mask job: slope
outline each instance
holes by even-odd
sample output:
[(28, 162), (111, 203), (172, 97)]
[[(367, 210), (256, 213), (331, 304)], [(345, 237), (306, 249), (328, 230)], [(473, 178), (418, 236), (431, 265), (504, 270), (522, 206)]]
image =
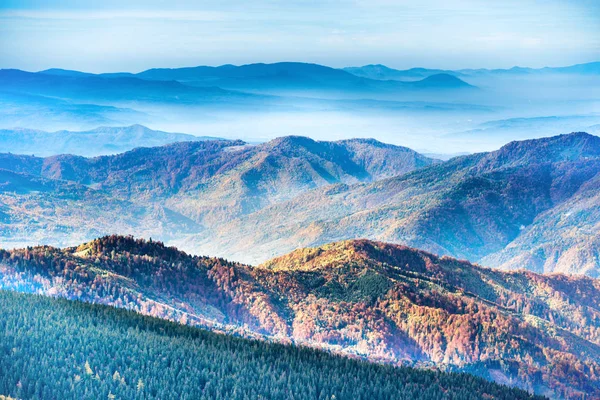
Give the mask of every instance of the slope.
[(445, 399), (462, 400), (482, 398), (499, 399), (541, 399), (521, 391), (490, 383), (470, 376), (374, 365), (307, 349), (233, 338), (138, 315), (132, 312), (107, 307), (0, 291), (0, 325), (2, 336), (0, 358), (0, 393), (21, 398), (95, 399), (104, 398), (155, 399), (237, 399), (260, 398), (280, 399), (301, 398), (328, 399)]
[(400, 246), (362, 240), (335, 243), (318, 248), (299, 250), (254, 268), (213, 258), (190, 256), (158, 243), (113, 236), (63, 250), (47, 247), (32, 248), (0, 253), (1, 288), (45, 294), (129, 308), (143, 313), (210, 328), (218, 331), (270, 338), (308, 345), (388, 363), (441, 368), (452, 371), (468, 371), (502, 383), (519, 386), (558, 398), (575, 398), (584, 394), (597, 397), (600, 393), (600, 303), (600, 283), (592, 278), (557, 275), (539, 275), (529, 272), (502, 272)]

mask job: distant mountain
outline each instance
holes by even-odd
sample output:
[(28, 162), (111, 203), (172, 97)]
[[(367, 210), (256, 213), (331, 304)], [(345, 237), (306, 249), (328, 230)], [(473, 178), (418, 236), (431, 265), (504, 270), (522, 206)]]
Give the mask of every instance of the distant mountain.
[[(370, 139), (356, 139), (333, 142), (322, 142), (303, 137), (283, 137), (263, 144), (249, 145), (240, 141), (213, 141), (185, 142), (154, 148), (139, 148), (122, 154), (92, 158), (64, 155), (45, 158), (7, 154), (0, 154), (0, 168), (29, 176), (33, 179), (43, 179), (64, 184), (68, 182), (88, 187), (90, 192), (145, 207), (169, 210), (183, 226), (189, 226), (188, 217), (197, 223), (195, 234), (214, 226), (222, 226), (225, 221), (255, 212), (267, 206), (291, 199), (300, 194), (313, 189), (337, 183), (369, 182), (409, 172), (438, 162), (406, 148), (386, 144)], [(100, 220), (126, 217), (101, 208), (83, 215), (77, 207), (69, 209), (68, 202), (59, 206), (45, 194), (23, 195), (7, 189), (3, 192), (12, 199), (6, 206), (4, 213), (12, 216), (10, 220), (31, 218), (29, 228), (32, 235), (48, 235), (45, 242), (54, 244), (65, 243), (62, 237), (51, 234), (57, 226), (65, 225), (80, 238), (89, 238), (88, 221), (95, 218)], [(174, 227), (160, 223), (133, 225), (129, 223), (122, 225), (99, 225), (104, 233), (133, 233), (168, 239), (181, 238), (182, 231), (192, 232), (178, 225)], [(40, 213), (52, 215), (58, 207), (65, 216), (53, 226), (39, 225), (33, 223)], [(23, 202), (38, 205), (22, 209)], [(13, 228), (12, 222), (6, 222), (5, 229)], [(6, 185), (12, 185), (11, 179), (7, 179)]]
[[(533, 396), (521, 390), (512, 389), (463, 374), (453, 374), (376, 365), (303, 348), (253, 341), (216, 334), (108, 307), (45, 297), (0, 291), (0, 325), (5, 328), (2, 334), (2, 345), (14, 350), (12, 354), (1, 353), (2, 374), (0, 392), (18, 398), (45, 398), (103, 398), (186, 399), (224, 398), (234, 400), (267, 398), (271, 399), (304, 398), (375, 400), (385, 399), (412, 400), (489, 398), (507, 400), (541, 400), (542, 396)], [(0, 395), (0, 399), (7, 400), (14, 398)], [(257, 383), (257, 371), (261, 371), (260, 378)], [(47, 381), (41, 390), (40, 381)]]
[(334, 243), (318, 248), (298, 250), (254, 268), (209, 257), (193, 257), (158, 243), (111, 236), (63, 250), (45, 246), (0, 253), (0, 288), (112, 305), (219, 331), (307, 345), (387, 363), (434, 367), (450, 371), (467, 371), (501, 383), (522, 387), (556, 398), (596, 397), (600, 395), (600, 346), (599, 281), (590, 278), (559, 275), (539, 275), (528, 272), (502, 272), (400, 246), (363, 240)]
[[(89, 158), (66, 155), (43, 158), (8, 154), (0, 155), (0, 169), (6, 170), (1, 183), (0, 231), (3, 244), (71, 244), (107, 233), (134, 233), (166, 240), (196, 254), (211, 254), (253, 264), (301, 247), (360, 237), (406, 244), (438, 253), (509, 269), (524, 268), (540, 272), (560, 271), (599, 276), (599, 246), (595, 245), (600, 219), (596, 192), (600, 170), (600, 138), (582, 132), (548, 138), (511, 143), (497, 151), (457, 157), (443, 163), (421, 155), (409, 149), (364, 139), (321, 142), (302, 137), (285, 137), (258, 145), (227, 141), (184, 142), (156, 148), (142, 148), (118, 155)], [(70, 202), (63, 185), (78, 188)], [(128, 208), (143, 217), (117, 211)]]
[(138, 125), (123, 127), (100, 127), (92, 130), (79, 132), (66, 131), (48, 132), (30, 129), (17, 128), (13, 129), (0, 129), (0, 144), (2, 151), (20, 154), (34, 154), (38, 156), (48, 156), (60, 154), (71, 154), (85, 156), (94, 156), (119, 153), (138, 147), (152, 147), (176, 142), (187, 141), (214, 140), (219, 138), (203, 136), (197, 136), (178, 133), (170, 133), (152, 130), (144, 126)]
[[(249, 120), (244, 138), (261, 137), (274, 137), (286, 132), (302, 132), (307, 128), (300, 122), (305, 118), (328, 117), (333, 113), (341, 113), (341, 118), (354, 118), (356, 114), (386, 113), (396, 119), (399, 111), (403, 114), (441, 114), (445, 119), (450, 112), (472, 113), (491, 112), (487, 104), (480, 104), (478, 100), (483, 94), (471, 85), (446, 80), (415, 82), (383, 81), (359, 77), (344, 71), (315, 64), (297, 63), (276, 63), (235, 66), (153, 69), (136, 74), (126, 73), (93, 74), (76, 71), (52, 69), (34, 73), (18, 70), (0, 69), (0, 128), (22, 127), (46, 131), (67, 129), (73, 131), (90, 130), (98, 126), (125, 126), (134, 124), (170, 126), (173, 131), (186, 130), (186, 126), (205, 127), (216, 135), (237, 135), (227, 121)], [(266, 133), (255, 125), (271, 120), (282, 121), (280, 132)], [(266, 124), (270, 129), (280, 124)]]
[[(228, 222), (206, 236), (202, 234), (178, 242), (179, 246), (193, 251), (221, 255), (249, 262), (261, 261), (301, 246), (317, 245), (331, 241), (362, 237), (406, 244), (438, 253), (476, 261), (493, 259), (485, 258), (510, 247), (529, 231), (539, 232), (538, 224), (546, 213), (558, 212), (570, 202), (582, 201), (580, 206), (591, 210), (597, 205), (591, 196), (600, 170), (600, 138), (582, 132), (548, 138), (511, 143), (497, 151), (460, 157), (406, 174), (368, 184), (330, 186), (305, 193), (291, 200), (266, 207), (258, 212)], [(523, 258), (512, 256), (513, 264), (506, 261), (492, 263), (509, 268), (529, 268), (536, 271), (552, 272), (554, 264), (549, 260), (565, 257), (560, 265), (570, 264), (568, 271), (597, 276), (600, 272), (597, 252), (585, 253), (578, 250), (577, 243), (588, 236), (574, 236), (573, 241), (565, 241), (563, 237), (569, 233), (551, 229), (543, 234), (553, 252), (539, 253), (532, 263), (522, 263)], [(573, 214), (571, 222), (590, 235), (598, 234), (597, 212)], [(536, 247), (524, 240), (519, 248), (526, 253)], [(540, 270), (540, 261), (548, 266)], [(269, 221), (280, 221), (276, 226)], [(587, 194), (580, 193), (589, 187)]]
[(170, 103), (195, 105), (210, 102), (226, 102), (232, 104), (248, 102), (261, 99), (255, 95), (229, 91), (214, 87), (191, 87), (172, 80), (168, 81), (145, 80), (133, 77), (121, 77), (109, 78), (96, 75), (80, 74), (62, 74), (32, 73), (19, 70), (5, 70), (0, 70), (0, 84), (3, 91), (55, 97), (80, 101), (100, 101), (123, 102)]
[(458, 78), (451, 81), (446, 77), (441, 77), (412, 84), (405, 84), (398, 82), (385, 82), (367, 77), (360, 77), (346, 71), (316, 64), (293, 62), (283, 62), (270, 64), (259, 63), (238, 66), (226, 65), (215, 67), (204, 66), (168, 69), (152, 69), (135, 74), (126, 73), (93, 75), (83, 73), (76, 71), (52, 70), (41, 71), (45, 74), (74, 77), (89, 76), (100, 76), (106, 78), (139, 78), (147, 80), (170, 82), (176, 81), (188, 85), (199, 87), (218, 87), (231, 90), (240, 90), (252, 92), (271, 92), (281, 94), (287, 91), (308, 91), (313, 94), (317, 91), (329, 91), (333, 90), (351, 93), (374, 93), (378, 92), (427, 90), (442, 89), (464, 89), (472, 87)]
[(446, 73), (441, 73), (428, 76), (422, 80), (411, 83), (415, 87), (423, 89), (458, 89), (473, 88), (473, 86), (469, 84), (457, 77), (453, 75)]
[(579, 64), (563, 67), (550, 67), (536, 68), (518, 67), (516, 66), (509, 69), (464, 69), (459, 71), (467, 75), (496, 74), (512, 75), (519, 74), (568, 74), (591, 75), (600, 74), (600, 62), (591, 62), (589, 63)]
[(463, 77), (487, 75), (508, 75), (531, 74), (569, 74), (592, 75), (600, 74), (600, 62), (590, 62), (592, 63), (580, 64), (564, 67), (546, 67), (537, 69), (533, 68), (515, 67), (508, 69), (470, 69), (448, 70), (421, 68), (413, 68), (406, 70), (398, 70), (379, 64), (373, 64), (360, 67), (348, 67), (342, 69), (357, 76), (371, 79), (409, 81), (423, 79), (436, 74), (447, 74), (459, 77)]

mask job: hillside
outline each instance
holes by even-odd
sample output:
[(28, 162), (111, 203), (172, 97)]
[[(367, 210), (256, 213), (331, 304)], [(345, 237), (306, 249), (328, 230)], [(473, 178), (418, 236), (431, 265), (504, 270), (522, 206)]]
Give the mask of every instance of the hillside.
[[(126, 235), (144, 231), (149, 236), (161, 236), (167, 232), (174, 237), (198, 232), (200, 228), (191, 220), (159, 205), (135, 204), (129, 201), (115, 198), (107, 194), (76, 183), (42, 178), (20, 172), (14, 172), (0, 169), (0, 243), (3, 248), (20, 247), (50, 242), (55, 245), (65, 246), (110, 232), (120, 232)], [(15, 162), (14, 166), (18, 168), (20, 164)]]
[(48, 132), (24, 128), (6, 129), (0, 129), (0, 145), (4, 153), (28, 154), (45, 157), (61, 154), (71, 154), (83, 156), (95, 156), (120, 153), (139, 147), (150, 147), (185, 141), (214, 140), (219, 138), (202, 137), (178, 133), (171, 133), (153, 130), (141, 125), (134, 125), (122, 127), (101, 127), (87, 131), (64, 131)]
[[(224, 219), (231, 219), (254, 212), (272, 204), (291, 199), (306, 191), (331, 184), (367, 182), (408, 172), (438, 162), (404, 147), (389, 145), (373, 140), (357, 139), (335, 142), (315, 141), (308, 138), (291, 136), (281, 138), (259, 145), (248, 145), (240, 141), (202, 141), (178, 143), (156, 148), (139, 148), (119, 155), (89, 158), (64, 155), (45, 158), (0, 154), (0, 168), (55, 181), (68, 181), (87, 186), (99, 193), (146, 207), (151, 206), (163, 207), (208, 228), (223, 224)], [(175, 232), (165, 230), (159, 237), (166, 239), (174, 236)], [(129, 231), (105, 230), (104, 233), (133, 233)], [(135, 233), (150, 236), (145, 230), (139, 229)], [(23, 211), (11, 208), (8, 212), (15, 213)]]
[(465, 374), (452, 374), (375, 365), (302, 348), (246, 340), (212, 333), (108, 307), (0, 291), (0, 328), (2, 332), (0, 392), (18, 398), (98, 399), (103, 398), (150, 399), (237, 399), (260, 398), (278, 399), (303, 398), (326, 399), (442, 399), (463, 400), (483, 398), (498, 399), (542, 399), (521, 391), (490, 383)]
[(388, 363), (441, 368), (445, 370), (471, 372), (499, 382), (519, 386), (557, 398), (573, 398), (584, 393), (594, 397), (600, 395), (600, 303), (600, 285), (596, 279), (558, 275), (539, 275), (528, 272), (502, 272), (400, 246), (362, 240), (335, 243), (318, 248), (298, 250), (254, 268), (214, 258), (194, 257), (158, 243), (113, 236), (64, 250), (48, 247), (39, 247), (0, 253), (1, 288), (44, 294), (124, 307), (146, 314), (210, 328), (219, 331), (299, 343)]
[[(542, 270), (538, 263), (562, 257), (561, 264), (570, 266), (560, 270), (597, 276), (600, 266), (595, 246), (588, 247), (589, 253), (577, 251), (577, 245), (598, 232), (598, 214), (595, 210), (594, 189), (600, 169), (600, 138), (582, 132), (548, 138), (511, 143), (496, 151), (460, 157), (407, 174), (366, 184), (338, 185), (308, 192), (289, 201), (267, 207), (257, 212), (225, 224), (208, 238), (201, 234), (178, 243), (180, 247), (199, 252), (221, 255), (248, 262), (263, 261), (270, 257), (304, 246), (318, 245), (332, 241), (363, 237), (405, 244), (437, 253), (475, 261), (484, 260), (508, 268), (522, 268), (550, 272), (555, 270), (551, 261)], [(562, 224), (560, 229), (542, 229), (552, 212), (558, 219), (568, 207), (585, 210), (570, 217), (568, 224)], [(535, 245), (524, 238), (530, 232), (544, 232), (544, 240), (552, 251), (537, 253), (537, 257), (527, 257), (528, 253), (534, 251)], [(511, 257), (485, 258), (510, 247), (514, 253)], [(569, 231), (576, 224), (579, 231)]]

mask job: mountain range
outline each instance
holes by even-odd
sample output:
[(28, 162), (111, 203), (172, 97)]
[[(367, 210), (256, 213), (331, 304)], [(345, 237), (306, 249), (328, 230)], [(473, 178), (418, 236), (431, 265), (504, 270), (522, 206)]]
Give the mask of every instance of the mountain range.
[(169, 241), (194, 254), (210, 254), (255, 264), (297, 248), (353, 238), (367, 238), (403, 244), (506, 269), (524, 268), (538, 272), (565, 272), (598, 276), (598, 245), (595, 239), (599, 217), (596, 191), (600, 169), (600, 138), (582, 132), (548, 138), (510, 143), (497, 151), (457, 157), (445, 162), (428, 158), (406, 148), (365, 139), (323, 142), (301, 137), (285, 137), (254, 146), (240, 141), (209, 141), (183, 142), (155, 148), (141, 148), (117, 155), (89, 158), (65, 155), (44, 158), (6, 154), (0, 156), (1, 184), (1, 237), (5, 247), (43, 243), (67, 246), (108, 233), (137, 234)]
[(136, 74), (128, 73), (106, 73), (98, 75), (66, 70), (54, 69), (40, 71), (40, 74), (77, 78), (95, 77), (112, 78), (136, 78), (154, 81), (175, 81), (194, 86), (211, 87), (218, 87), (226, 89), (257, 91), (275, 91), (280, 92), (291, 89), (314, 90), (339, 90), (363, 92), (377, 90), (416, 90), (442, 88), (452, 88), (456, 89), (472, 87), (469, 84), (454, 76), (443, 73), (430, 75), (419, 81), (406, 83), (398, 82), (383, 82), (366, 77), (361, 77), (343, 70), (315, 64), (292, 62), (281, 62), (270, 64), (258, 63), (238, 66), (232, 65), (225, 65), (216, 67), (204, 66), (181, 68), (154, 68)]
[[(286, 137), (258, 145), (249, 145), (241, 141), (207, 141), (183, 142), (156, 148), (139, 148), (119, 155), (90, 158), (68, 155), (62, 155), (44, 158), (8, 154), (0, 155), (0, 169), (4, 177), (1, 188), (3, 224), (2, 241), (22, 245), (33, 240), (38, 243), (71, 244), (97, 236), (99, 232), (142, 233), (146, 236), (176, 239), (186, 233), (197, 233), (224, 223), (225, 219), (245, 215), (296, 196), (305, 191), (335, 183), (352, 183), (382, 179), (438, 162), (406, 148), (363, 139), (334, 142), (320, 142), (302, 137)], [(119, 213), (109, 212), (111, 206)], [(105, 197), (112, 201), (98, 201)], [(38, 189), (43, 184), (47, 190)]]
[(520, 67), (516, 66), (508, 69), (469, 69), (449, 70), (422, 68), (413, 68), (405, 70), (394, 69), (381, 64), (371, 64), (360, 67), (348, 67), (342, 69), (357, 76), (372, 79), (410, 81), (427, 78), (433, 75), (444, 74), (449, 74), (458, 77), (466, 78), (470, 76), (499, 75), (524, 75), (547, 74), (572, 74), (595, 75), (600, 74), (600, 62), (590, 62), (592, 63), (579, 64), (563, 67), (554, 67), (534, 68)]
[[(165, 398), (181, 389), (181, 398), (249, 397), (340, 398), (600, 398), (600, 191), (600, 143), (595, 88), (600, 82), (598, 63), (561, 68), (493, 70), (394, 70), (381, 65), (339, 69), (314, 64), (285, 63), (150, 70), (137, 73), (94, 74), (54, 69), (34, 73), (0, 69), (0, 127), (24, 126), (0, 131), (0, 327), (0, 372), (0, 394), (26, 398), (58, 398), (73, 392), (84, 398)], [(404, 146), (367, 138), (346, 139), (355, 132), (389, 139)], [(409, 149), (415, 143), (428, 154), (444, 153), (438, 159)], [(293, 134), (309, 131), (311, 138)], [(105, 356), (109, 348), (121, 352)], [(193, 132), (201, 136), (166, 132)]]
[(228, 333), (305, 345), (380, 362), (471, 373), (502, 383), (517, 386), (556, 398), (596, 397), (600, 395), (600, 312), (600, 285), (594, 278), (559, 275), (540, 275), (529, 272), (503, 272), (401, 246), (363, 240), (339, 242), (316, 248), (301, 249), (254, 267), (215, 258), (191, 256), (159, 243), (111, 235), (73, 248), (59, 249), (46, 246), (0, 252), (0, 288), (123, 307), (146, 314)]
[[(329, 128), (324, 138), (332, 138), (333, 121), (338, 120), (345, 125), (353, 119), (369, 119), (374, 116), (397, 119), (401, 116), (426, 114), (432, 122), (435, 118), (447, 119), (449, 115), (467, 114), (471, 117), (491, 112), (492, 106), (478, 103), (477, 98), (484, 94), (473, 85), (448, 74), (432, 76), (417, 82), (384, 81), (359, 77), (342, 70), (314, 64), (285, 63), (167, 69), (153, 69), (138, 73), (114, 73), (92, 74), (75, 71), (52, 69), (35, 73), (12, 69), (0, 69), (0, 128), (11, 129), (15, 127), (46, 131), (55, 130), (89, 131), (98, 126), (148, 125), (167, 131), (192, 132), (200, 136), (240, 138), (251, 141), (262, 141), (287, 134), (301, 133), (306, 130), (305, 124), (322, 117)], [(353, 124), (335, 137), (362, 136)], [(356, 131), (356, 135), (349, 135), (349, 130)]]

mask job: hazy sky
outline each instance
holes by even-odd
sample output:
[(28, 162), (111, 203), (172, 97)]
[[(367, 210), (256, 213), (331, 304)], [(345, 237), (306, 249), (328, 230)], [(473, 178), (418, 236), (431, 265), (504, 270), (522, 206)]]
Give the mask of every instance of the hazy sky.
[(558, 66), (600, 60), (600, 0), (335, 0), (231, 0), (185, 1), (169, 0), (109, 0), (97, 1), (75, 0), (0, 0), (0, 68), (17, 68), (35, 70), (56, 67), (94, 72), (109, 71), (138, 71), (153, 67), (169, 67), (287, 61), (315, 62), (336, 67), (381, 63), (398, 68), (420, 66), (446, 68), (530, 66)]

